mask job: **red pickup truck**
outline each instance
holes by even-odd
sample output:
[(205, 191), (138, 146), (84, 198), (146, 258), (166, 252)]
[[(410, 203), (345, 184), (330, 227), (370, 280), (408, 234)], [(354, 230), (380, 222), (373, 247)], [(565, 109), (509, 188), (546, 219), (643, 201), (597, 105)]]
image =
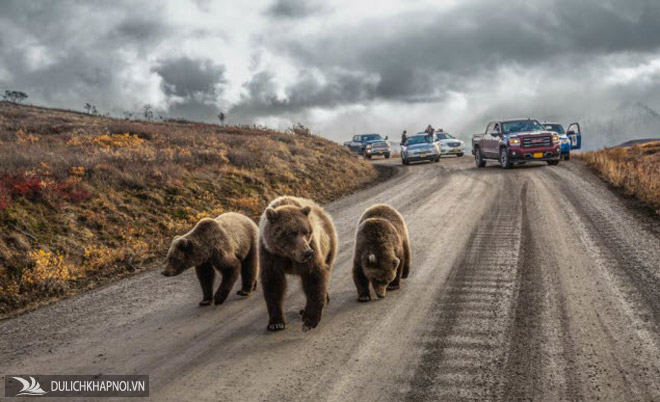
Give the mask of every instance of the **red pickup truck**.
[(472, 136), (472, 152), (475, 158), (475, 162), (478, 167), (484, 167), (488, 159), (498, 161), (502, 168), (510, 168), (513, 164), (531, 161), (545, 161), (551, 165), (557, 165), (560, 160), (560, 138), (556, 133), (545, 130), (544, 126), (535, 119), (516, 119), (515, 120), (493, 121), (488, 124), (484, 133)]

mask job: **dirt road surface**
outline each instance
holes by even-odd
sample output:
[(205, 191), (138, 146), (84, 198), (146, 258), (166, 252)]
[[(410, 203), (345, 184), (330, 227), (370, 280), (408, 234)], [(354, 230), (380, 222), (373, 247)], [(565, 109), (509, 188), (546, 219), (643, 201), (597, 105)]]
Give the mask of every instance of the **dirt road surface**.
[[(331, 301), (318, 328), (303, 334), (298, 313), (305, 300), (294, 278), (286, 300), (288, 329), (277, 333), (266, 333), (267, 313), (260, 291), (245, 300), (233, 294), (223, 306), (197, 307), (201, 294), (193, 270), (171, 279), (153, 270), (0, 323), (0, 373), (4, 374), (149, 374), (151, 401), (437, 401), (482, 400), (587, 401), (660, 401), (660, 222), (616, 195), (579, 162), (562, 162), (558, 167), (525, 165), (507, 171), (493, 166), (477, 170), (469, 156), (401, 168), (394, 161), (382, 162), (398, 170), (390, 180), (326, 206), (337, 226), (341, 246), (330, 286)], [(389, 293), (387, 298), (359, 304), (350, 271), (355, 223), (364, 209), (376, 202), (386, 202), (401, 211), (409, 226), (413, 250), (412, 272), (400, 290)]]

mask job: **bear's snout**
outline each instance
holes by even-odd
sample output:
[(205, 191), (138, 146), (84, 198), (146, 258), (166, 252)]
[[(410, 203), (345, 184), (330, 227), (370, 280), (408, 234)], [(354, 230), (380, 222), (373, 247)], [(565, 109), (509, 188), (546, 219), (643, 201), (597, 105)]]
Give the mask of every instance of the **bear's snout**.
[(168, 277), (177, 275), (177, 272), (173, 269), (168, 266), (165, 266), (161, 272), (162, 275)]
[(314, 255), (314, 252), (311, 248), (303, 253), (303, 262), (307, 262), (311, 260), (312, 259)]

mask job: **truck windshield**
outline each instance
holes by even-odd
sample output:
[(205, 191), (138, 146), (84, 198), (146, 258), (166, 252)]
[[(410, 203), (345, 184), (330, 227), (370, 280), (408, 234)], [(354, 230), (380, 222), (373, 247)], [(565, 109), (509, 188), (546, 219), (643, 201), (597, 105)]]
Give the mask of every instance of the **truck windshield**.
[(425, 135), (422, 135), (418, 136), (413, 136), (408, 138), (405, 144), (406, 145), (411, 145), (427, 143), (431, 143), (431, 138)]
[(502, 122), (502, 132), (505, 134), (521, 132), (534, 131), (541, 131), (545, 128), (536, 120), (515, 120), (513, 121), (508, 121)]
[(376, 134), (369, 134), (365, 135), (362, 135), (362, 141), (367, 141), (382, 140), (382, 138), (380, 135)]
[(553, 131), (559, 134), (564, 134), (565, 132), (562, 125), (558, 124), (545, 124), (544, 126), (546, 130)]

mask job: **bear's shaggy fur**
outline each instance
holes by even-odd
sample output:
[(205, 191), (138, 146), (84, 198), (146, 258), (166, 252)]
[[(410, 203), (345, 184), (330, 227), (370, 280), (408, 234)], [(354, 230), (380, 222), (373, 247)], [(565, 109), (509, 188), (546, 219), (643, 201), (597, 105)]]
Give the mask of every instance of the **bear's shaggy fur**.
[(285, 329), (286, 325), (283, 308), (283, 301), (287, 285), (286, 274), (301, 276), (302, 287), (307, 299), (305, 308), (301, 311), (304, 331), (316, 327), (321, 318), (322, 312), (328, 300), (327, 289), (333, 264), (337, 251), (337, 235), (331, 218), (319, 205), (308, 199), (286, 196), (273, 200), (262, 215), (260, 221), (260, 258), (261, 272), (260, 276), (265, 300), (269, 315), (268, 330), (275, 331)]
[[(197, 223), (192, 230), (182, 236), (178, 236), (174, 238), (167, 254), (167, 260), (162, 274), (166, 276), (175, 276), (187, 269), (194, 266), (202, 289), (203, 299), (199, 304), (203, 306), (211, 304), (212, 294), (214, 304), (222, 304), (226, 299), (240, 274), (242, 281), (241, 289), (237, 293), (242, 296), (247, 296), (256, 289), (256, 283), (259, 269), (258, 258), (258, 226), (249, 218), (241, 214), (231, 212), (220, 215), (214, 219), (204, 218)], [(213, 289), (215, 274), (214, 269), (220, 272), (222, 276), (222, 282), (213, 296)]]
[(411, 258), (411, 252), (407, 227), (400, 213), (393, 208), (383, 204), (376, 204), (365, 211), (359, 220), (356, 235), (353, 269), (353, 276), (358, 294), (358, 301), (363, 302), (371, 300), (369, 288), (370, 282), (378, 298), (385, 298), (386, 291), (399, 289), (401, 278), (407, 278), (410, 272)]

